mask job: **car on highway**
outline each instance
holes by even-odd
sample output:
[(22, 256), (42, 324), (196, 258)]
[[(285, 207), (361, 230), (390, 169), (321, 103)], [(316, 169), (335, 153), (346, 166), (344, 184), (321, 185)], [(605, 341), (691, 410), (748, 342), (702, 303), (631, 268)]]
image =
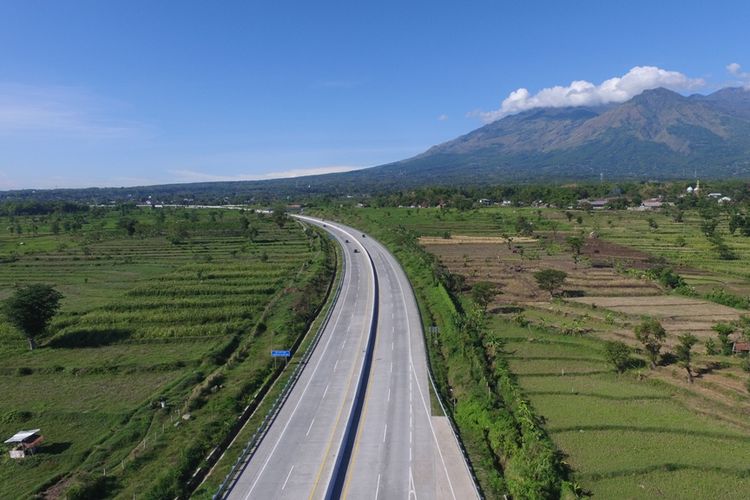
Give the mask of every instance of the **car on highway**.
[(349, 243), (349, 240), (347, 239), (345, 239), (345, 243)]
[(356, 247), (353, 251), (355, 253), (359, 253), (359, 251)]

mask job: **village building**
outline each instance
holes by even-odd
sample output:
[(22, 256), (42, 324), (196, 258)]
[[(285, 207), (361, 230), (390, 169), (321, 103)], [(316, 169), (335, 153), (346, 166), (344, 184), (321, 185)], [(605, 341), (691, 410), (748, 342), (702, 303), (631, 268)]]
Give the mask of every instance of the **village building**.
[(629, 207), (628, 210), (642, 211), (655, 210), (659, 210), (670, 203), (664, 202), (662, 198), (650, 198), (652, 199), (643, 200), (641, 204), (637, 207)]
[(44, 441), (44, 437), (39, 433), (40, 429), (20, 431), (5, 441), (5, 444), (11, 445), (11, 448), (9, 452), (11, 458), (16, 459), (22, 458), (34, 454), (39, 445)]
[(612, 199), (606, 198), (592, 200), (584, 199), (578, 200), (578, 208), (585, 209), (602, 210), (606, 208)]
[(750, 353), (750, 342), (734, 342), (733, 345), (732, 349), (732, 353), (735, 354)]

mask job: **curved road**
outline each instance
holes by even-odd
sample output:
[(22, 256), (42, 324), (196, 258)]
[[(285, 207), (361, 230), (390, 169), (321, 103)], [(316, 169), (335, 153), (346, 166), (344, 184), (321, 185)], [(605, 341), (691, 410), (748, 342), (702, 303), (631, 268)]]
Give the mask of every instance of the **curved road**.
[[(294, 388), (260, 444), (228, 492), (230, 499), (321, 498), (329, 496), (359, 499), (424, 498), (464, 499), (478, 496), (446, 417), (431, 415), (425, 350), (419, 314), (408, 280), (393, 256), (379, 243), (348, 227), (307, 217), (298, 218), (324, 227), (344, 248), (344, 282), (329, 322)], [(353, 409), (371, 327), (376, 319), (377, 323), (373, 358), (357, 428), (345, 436), (348, 421)], [(335, 466), (348, 435), (351, 447), (341, 468)], [(339, 481), (340, 487), (331, 489), (335, 469), (347, 472)]]

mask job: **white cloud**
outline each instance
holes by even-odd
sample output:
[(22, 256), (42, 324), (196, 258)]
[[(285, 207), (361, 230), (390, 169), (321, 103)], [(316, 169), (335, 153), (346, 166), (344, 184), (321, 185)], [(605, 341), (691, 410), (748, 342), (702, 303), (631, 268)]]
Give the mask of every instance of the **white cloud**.
[(447, 114), (442, 114), (437, 117), (438, 122), (439, 121), (445, 121), (449, 118)]
[(361, 166), (348, 166), (341, 165), (337, 166), (324, 166), (305, 168), (299, 168), (280, 171), (269, 172), (261, 174), (244, 174), (224, 175), (207, 173), (191, 170), (177, 169), (167, 171), (179, 182), (211, 182), (234, 181), (266, 180), (270, 179), (291, 178), (303, 176), (327, 174), (332, 173), (339, 173), (366, 168)]
[(726, 66), (727, 71), (732, 75), (736, 76), (740, 76), (742, 74), (741, 69), (741, 65), (735, 62), (731, 63)]
[(621, 77), (613, 77), (597, 85), (584, 80), (573, 81), (567, 86), (556, 86), (543, 89), (535, 94), (531, 94), (527, 88), (520, 88), (510, 93), (497, 110), (476, 113), (484, 122), (488, 123), (518, 112), (541, 107), (557, 107), (598, 105), (624, 102), (648, 89), (663, 87), (678, 91), (697, 89), (705, 85), (705, 80), (698, 78), (690, 78), (680, 72), (667, 70), (652, 66), (636, 66)]
[(140, 129), (139, 125), (111, 119), (108, 114), (120, 105), (111, 101), (107, 102), (84, 91), (67, 87), (21, 85), (12, 83), (0, 83), (0, 134), (8, 134), (49, 133), (100, 138), (117, 138), (132, 135)]
[(750, 72), (743, 72), (740, 64), (733, 62), (726, 66), (727, 71), (738, 80), (733, 84), (739, 83), (744, 86), (748, 89), (750, 89)]

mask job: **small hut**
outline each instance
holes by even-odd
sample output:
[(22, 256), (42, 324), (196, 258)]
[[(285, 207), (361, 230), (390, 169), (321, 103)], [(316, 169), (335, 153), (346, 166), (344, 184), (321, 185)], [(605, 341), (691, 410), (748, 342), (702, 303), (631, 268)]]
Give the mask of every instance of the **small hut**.
[(12, 445), (9, 453), (11, 458), (17, 459), (26, 457), (28, 455), (34, 454), (39, 445), (44, 441), (44, 437), (39, 433), (41, 429), (36, 429), (32, 430), (20, 431), (4, 442), (6, 444)]
[(734, 342), (733, 345), (732, 352), (733, 354), (737, 354), (750, 353), (750, 342)]

